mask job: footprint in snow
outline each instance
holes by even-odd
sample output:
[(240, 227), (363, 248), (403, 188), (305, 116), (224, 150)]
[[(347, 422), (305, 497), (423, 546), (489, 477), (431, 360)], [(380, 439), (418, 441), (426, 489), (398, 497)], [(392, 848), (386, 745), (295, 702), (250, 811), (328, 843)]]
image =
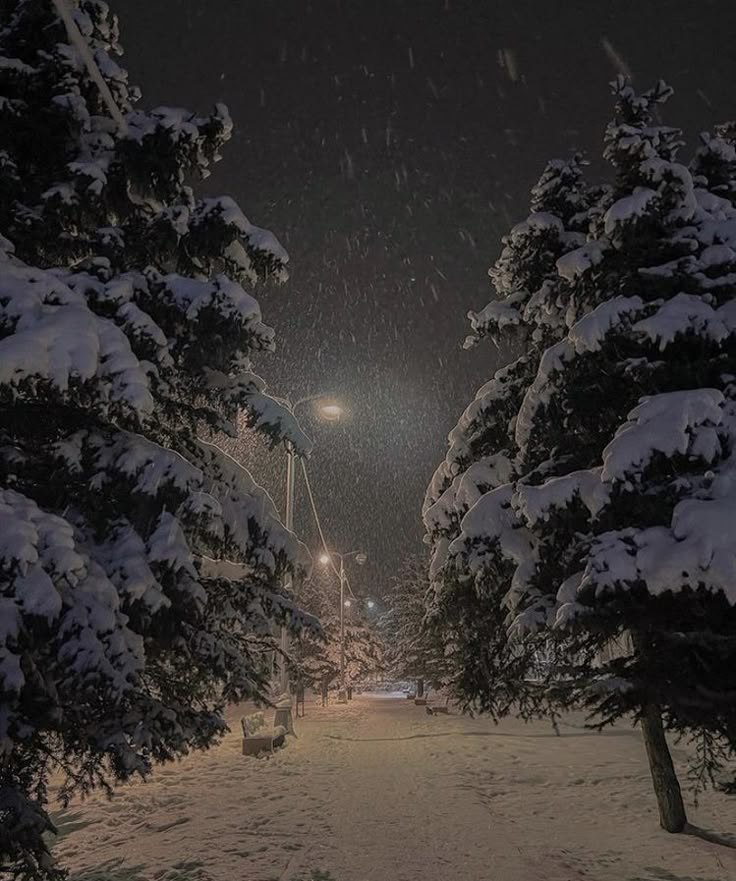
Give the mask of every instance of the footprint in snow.
[(168, 823), (162, 824), (158, 826), (148, 825), (151, 830), (158, 833), (164, 832), (170, 829), (184, 824), (190, 822), (191, 818), (189, 817), (181, 817)]

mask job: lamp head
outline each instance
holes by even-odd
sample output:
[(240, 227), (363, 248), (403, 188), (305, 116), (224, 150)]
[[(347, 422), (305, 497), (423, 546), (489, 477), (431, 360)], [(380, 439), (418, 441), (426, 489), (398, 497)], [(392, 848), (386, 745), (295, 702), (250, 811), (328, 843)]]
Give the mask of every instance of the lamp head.
[(340, 420), (343, 413), (343, 409), (338, 403), (327, 403), (319, 406), (318, 410), (321, 417), (327, 421), (335, 422)]

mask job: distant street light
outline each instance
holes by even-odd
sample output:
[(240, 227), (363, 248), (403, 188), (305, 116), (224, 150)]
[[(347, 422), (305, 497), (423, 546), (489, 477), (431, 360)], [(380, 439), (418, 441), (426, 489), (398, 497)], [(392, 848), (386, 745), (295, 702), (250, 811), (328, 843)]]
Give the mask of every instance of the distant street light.
[(375, 605), (375, 602), (371, 599), (370, 598), (367, 602), (367, 606), (369, 609), (373, 609)]
[(340, 687), (338, 693), (338, 702), (345, 703), (345, 691), (346, 687), (345, 678), (345, 607), (349, 608), (351, 604), (350, 600), (345, 598), (345, 589), (346, 577), (344, 563), (345, 559), (352, 556), (358, 565), (363, 565), (367, 560), (366, 554), (361, 551), (353, 551), (343, 554), (333, 551), (323, 553), (320, 557), (320, 562), (324, 564), (331, 563), (332, 556), (340, 558), (340, 567), (338, 571), (340, 583)]
[[(287, 442), (286, 446), (287, 458), (286, 493), (286, 500), (284, 524), (289, 531), (294, 531), (294, 517), (296, 474), (296, 454), (292, 446)], [(281, 625), (280, 644), (282, 654), (280, 667), (279, 686), (282, 694), (289, 691), (288, 673), (285, 659), (288, 652), (289, 640), (287, 628)], [(317, 413), (321, 415), (325, 421), (338, 421), (343, 409), (336, 403), (326, 403), (317, 407)], [(324, 393), (303, 397), (293, 403), (287, 400), (286, 404), (294, 414), (301, 405), (331, 397)], [(287, 589), (291, 584), (290, 577), (286, 583)]]

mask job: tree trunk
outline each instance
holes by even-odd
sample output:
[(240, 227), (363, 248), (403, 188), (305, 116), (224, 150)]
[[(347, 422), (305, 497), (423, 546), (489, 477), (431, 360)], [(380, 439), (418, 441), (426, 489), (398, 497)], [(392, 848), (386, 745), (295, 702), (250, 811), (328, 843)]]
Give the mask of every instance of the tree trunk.
[(424, 696), (424, 679), (418, 679), (416, 689), (416, 697), (420, 698)]
[(687, 823), (686, 815), (679, 784), (664, 733), (660, 707), (655, 704), (649, 704), (643, 708), (641, 719), (642, 732), (647, 753), (654, 790), (657, 798), (661, 827), (672, 834), (682, 832)]

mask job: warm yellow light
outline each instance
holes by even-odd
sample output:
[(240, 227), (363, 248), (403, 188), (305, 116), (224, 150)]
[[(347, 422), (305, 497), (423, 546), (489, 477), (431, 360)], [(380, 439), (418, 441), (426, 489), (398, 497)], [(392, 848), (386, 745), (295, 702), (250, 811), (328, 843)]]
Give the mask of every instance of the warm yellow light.
[(343, 409), (340, 405), (333, 403), (329, 404), (324, 404), (320, 406), (319, 411), (323, 418), (329, 421), (338, 421), (343, 413)]
[(324, 553), (322, 554), (321, 554), (319, 558), (319, 562), (324, 565), (328, 564), (330, 562), (330, 558), (328, 554)]

